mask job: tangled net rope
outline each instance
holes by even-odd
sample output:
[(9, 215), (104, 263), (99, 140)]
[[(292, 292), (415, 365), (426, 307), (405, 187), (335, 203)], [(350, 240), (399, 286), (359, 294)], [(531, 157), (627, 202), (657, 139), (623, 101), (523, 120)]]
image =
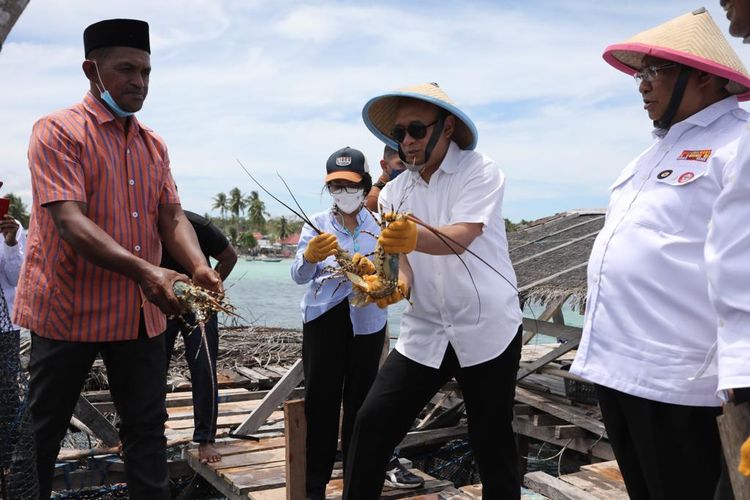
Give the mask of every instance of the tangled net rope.
[(21, 371), (19, 350), (20, 344), (20, 332), (13, 329), (4, 295), (0, 289), (0, 498), (17, 499), (39, 497), (36, 469), (35, 450), (30, 412), (28, 406), (28, 377), (25, 371)]

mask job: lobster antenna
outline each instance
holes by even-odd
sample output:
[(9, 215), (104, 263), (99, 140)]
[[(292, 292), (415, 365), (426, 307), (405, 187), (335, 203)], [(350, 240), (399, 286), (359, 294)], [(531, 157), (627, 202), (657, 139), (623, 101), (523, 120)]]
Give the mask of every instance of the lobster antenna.
[(456, 240), (442, 233), (438, 230), (426, 224), (412, 215), (406, 216), (411, 220), (421, 225), (440, 238), (447, 245), (446, 240), (458, 246), (475, 257), (484, 264), (501, 277), (518, 293), (520, 293), (517, 287), (506, 277), (498, 270), (488, 262), (477, 254)]
[[(305, 217), (304, 221), (305, 219), (315, 230), (315, 227), (309, 222), (309, 218), (302, 208), (289, 186), (282, 176), (276, 171), (277, 176), (279, 177), (282, 182), (298, 208)], [(317, 232), (320, 233), (320, 230), (316, 229)]]
[(247, 174), (263, 191), (285, 207), (315, 230), (319, 234), (323, 233), (308, 219), (306, 215), (301, 214), (296, 211), (265, 188), (246, 168), (239, 159), (235, 159), (241, 167)]

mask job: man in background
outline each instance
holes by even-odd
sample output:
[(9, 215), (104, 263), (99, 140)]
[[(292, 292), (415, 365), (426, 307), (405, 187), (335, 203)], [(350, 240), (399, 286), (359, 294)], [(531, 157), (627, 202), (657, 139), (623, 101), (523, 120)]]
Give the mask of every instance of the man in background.
[[(221, 461), (221, 455), (214, 447), (218, 409), (218, 387), (216, 381), (216, 364), (218, 352), (219, 333), (218, 328), (218, 314), (213, 314), (205, 324), (204, 333), (195, 324), (194, 314), (187, 314), (182, 316), (168, 319), (165, 333), (166, 351), (166, 364), (168, 369), (177, 335), (181, 333), (185, 346), (185, 356), (190, 372), (194, 412), (194, 428), (193, 441), (198, 443), (200, 461), (204, 463)], [(224, 234), (209, 220), (193, 212), (185, 210), (185, 215), (192, 225), (207, 263), (212, 257), (217, 261), (215, 269), (222, 281), (226, 280), (237, 262), (237, 253)], [(160, 266), (184, 274), (188, 273), (168, 252), (164, 252)]]

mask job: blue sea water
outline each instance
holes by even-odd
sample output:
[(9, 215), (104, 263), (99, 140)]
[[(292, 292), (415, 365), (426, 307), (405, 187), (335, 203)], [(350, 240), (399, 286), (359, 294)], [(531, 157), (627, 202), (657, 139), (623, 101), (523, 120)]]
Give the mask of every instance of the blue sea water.
[[(228, 297), (241, 316), (239, 323), (260, 326), (302, 329), (302, 319), (299, 305), (308, 285), (298, 285), (291, 279), (290, 270), (292, 259), (284, 259), (279, 262), (248, 261), (241, 257), (225, 284)], [(407, 303), (404, 301), (389, 308), (389, 330), (391, 336), (398, 336), (401, 315)], [(582, 316), (567, 306), (562, 309), (566, 324), (573, 326), (582, 326)], [(536, 317), (543, 311), (543, 307), (535, 305), (524, 310), (525, 317)], [(231, 324), (231, 320), (225, 320), (225, 324)]]

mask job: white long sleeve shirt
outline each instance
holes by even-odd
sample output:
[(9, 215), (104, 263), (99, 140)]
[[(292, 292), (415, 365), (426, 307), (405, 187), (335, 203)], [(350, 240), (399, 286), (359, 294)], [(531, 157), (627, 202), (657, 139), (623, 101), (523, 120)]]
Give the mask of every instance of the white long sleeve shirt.
[(416, 251), (406, 255), (413, 272), (411, 295), (412, 305), (407, 307), (402, 317), (399, 338), (395, 347), (401, 354), (414, 361), (433, 368), (440, 366), (449, 343), (455, 351), (461, 367), (468, 367), (493, 359), (503, 352), (515, 336), (522, 319), (516, 287), (516, 277), (511, 265), (501, 208), (506, 178), (493, 160), (477, 152), (461, 150), (452, 142), (440, 166), (427, 184), (417, 172), (405, 172), (387, 184), (380, 194), (379, 203), (389, 211), (410, 212), (429, 225), (436, 227), (460, 223), (483, 223), (483, 232), (469, 245), (470, 249), (502, 273), (504, 279), (466, 251), (461, 257), (470, 272), (455, 255), (431, 255)]
[(739, 143), (736, 157), (725, 170), (723, 178), (723, 188), (714, 205), (705, 250), (705, 256), (711, 302), (716, 312), (718, 377), (717, 389), (721, 391), (732, 388), (750, 387), (750, 132), (746, 128)]
[[(0, 288), (4, 294), (11, 317), (12, 317), (13, 303), (17, 284), (19, 279), (20, 271), (24, 256), (25, 240), (25, 232), (20, 224), (16, 234), (17, 243), (13, 246), (9, 246), (5, 243), (5, 239), (0, 234)], [(14, 325), (15, 330), (20, 327)]]
[[(321, 262), (315, 263), (308, 262), (302, 257), (309, 241), (319, 233), (306, 223), (302, 229), (294, 261), (291, 267), (291, 277), (297, 284), (309, 284), (300, 304), (303, 322), (307, 323), (317, 318), (344, 300), (350, 300), (353, 294), (352, 285), (345, 277), (332, 277), (328, 269), (338, 267), (334, 257), (330, 256)], [(371, 254), (374, 250), (380, 230), (379, 224), (367, 210), (361, 209), (357, 216), (360, 231), (352, 235), (338, 222), (331, 209), (312, 215), (311, 220), (319, 230), (335, 235), (341, 247), (352, 255), (356, 252), (366, 255)], [(387, 310), (379, 308), (375, 303), (360, 307), (350, 306), (350, 317), (355, 335), (378, 333), (385, 325), (387, 320)]]
[(598, 384), (636, 396), (661, 402), (697, 406), (718, 406), (715, 375), (690, 380), (698, 372), (713, 344), (716, 334), (716, 316), (709, 303), (704, 261), (704, 249), (712, 206), (724, 186), (727, 163), (735, 156), (739, 137), (747, 125), (748, 114), (738, 107), (736, 97), (729, 97), (710, 106), (674, 125), (648, 149), (628, 165), (613, 185), (605, 224), (594, 244), (588, 264), (588, 299), (582, 339), (571, 372)]

